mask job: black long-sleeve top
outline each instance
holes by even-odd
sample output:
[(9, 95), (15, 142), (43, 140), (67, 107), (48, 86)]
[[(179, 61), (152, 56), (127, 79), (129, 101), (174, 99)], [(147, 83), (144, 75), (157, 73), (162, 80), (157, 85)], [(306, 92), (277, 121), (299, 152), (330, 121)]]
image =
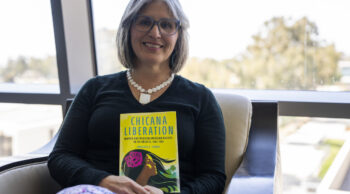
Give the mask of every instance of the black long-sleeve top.
[(112, 75), (100, 76), (90, 79), (81, 89), (75, 98), (62, 124), (57, 142), (49, 157), (48, 164), (50, 174), (61, 186), (66, 187), (81, 184), (89, 184), (98, 185), (102, 179), (109, 175), (119, 175), (119, 130), (120, 114), (125, 113), (176, 111), (177, 119), (180, 180), (181, 193), (217, 194), (222, 193), (226, 180), (224, 163), (225, 143), (225, 132), (222, 114), (219, 106), (210, 90), (202, 85), (192, 82), (180, 76), (176, 75), (172, 83), (166, 91), (158, 98), (145, 105), (140, 104), (133, 96), (127, 82), (126, 72), (124, 71)]

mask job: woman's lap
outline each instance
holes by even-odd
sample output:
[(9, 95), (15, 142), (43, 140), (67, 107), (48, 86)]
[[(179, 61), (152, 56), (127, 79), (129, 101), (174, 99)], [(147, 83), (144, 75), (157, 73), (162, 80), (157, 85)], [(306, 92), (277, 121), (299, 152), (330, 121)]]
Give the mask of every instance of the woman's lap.
[(78, 186), (69, 187), (64, 189), (57, 193), (58, 194), (116, 194), (109, 190), (102, 187), (97, 186), (93, 185), (76, 185)]

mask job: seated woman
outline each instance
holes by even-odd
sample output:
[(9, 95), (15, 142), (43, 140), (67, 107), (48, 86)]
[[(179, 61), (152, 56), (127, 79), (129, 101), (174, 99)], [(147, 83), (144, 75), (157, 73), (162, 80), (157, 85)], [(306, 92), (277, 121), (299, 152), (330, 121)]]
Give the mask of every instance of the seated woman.
[[(183, 67), (188, 55), (188, 44), (187, 31), (189, 24), (178, 0), (131, 0), (128, 5), (121, 20), (117, 35), (117, 43), (119, 60), (128, 70), (114, 74), (102, 76), (98, 76), (87, 81), (76, 96), (63, 122), (57, 142), (49, 157), (48, 166), (52, 177), (64, 188), (81, 185), (97, 186), (115, 193), (160, 193), (167, 192), (149, 184), (150, 177), (144, 178), (142, 183), (126, 176), (120, 176), (119, 168), (120, 158), (119, 154), (120, 144), (120, 114), (176, 111), (180, 184), (181, 193), (217, 194), (222, 193), (225, 183), (225, 132), (222, 114), (219, 106), (210, 90), (200, 84), (192, 82), (176, 74)], [(147, 153), (145, 158), (152, 169), (152, 163), (156, 161)], [(154, 175), (158, 172), (153, 171)]]

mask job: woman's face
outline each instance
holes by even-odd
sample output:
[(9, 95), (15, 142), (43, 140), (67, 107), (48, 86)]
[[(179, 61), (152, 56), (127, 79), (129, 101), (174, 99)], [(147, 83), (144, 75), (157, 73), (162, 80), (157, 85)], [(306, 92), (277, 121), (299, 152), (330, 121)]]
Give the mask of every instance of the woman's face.
[[(131, 44), (134, 52), (136, 56), (136, 65), (143, 64), (141, 63), (154, 64), (169, 65), (169, 58), (176, 44), (178, 37), (178, 32), (172, 35), (162, 35), (159, 30), (157, 25), (154, 25), (152, 29), (148, 32), (143, 32), (136, 30), (133, 23), (131, 27)], [(174, 18), (167, 6), (164, 2), (160, 1), (155, 1), (145, 6), (140, 12), (139, 15), (151, 17), (153, 20), (158, 21), (162, 18)]]
[(152, 175), (156, 175), (157, 173), (157, 171), (156, 164), (153, 162), (152, 157), (151, 157), (148, 155), (146, 155), (145, 160), (145, 165), (151, 173)]

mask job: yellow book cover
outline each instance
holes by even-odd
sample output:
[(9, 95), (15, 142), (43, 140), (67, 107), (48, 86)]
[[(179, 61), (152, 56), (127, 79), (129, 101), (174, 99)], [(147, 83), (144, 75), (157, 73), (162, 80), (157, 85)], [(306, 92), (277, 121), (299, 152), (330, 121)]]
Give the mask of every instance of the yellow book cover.
[(177, 137), (177, 126), (176, 111), (171, 111), (169, 112), (132, 113), (122, 114), (120, 116), (120, 150), (119, 175), (123, 176), (124, 175), (131, 178), (141, 185), (149, 185), (154, 186), (168, 193), (180, 193), (179, 168)]

